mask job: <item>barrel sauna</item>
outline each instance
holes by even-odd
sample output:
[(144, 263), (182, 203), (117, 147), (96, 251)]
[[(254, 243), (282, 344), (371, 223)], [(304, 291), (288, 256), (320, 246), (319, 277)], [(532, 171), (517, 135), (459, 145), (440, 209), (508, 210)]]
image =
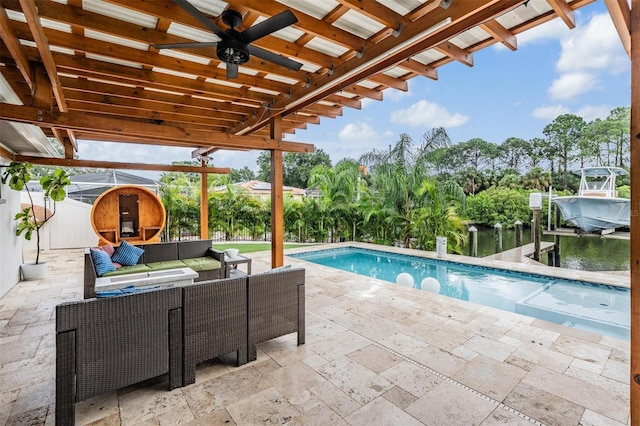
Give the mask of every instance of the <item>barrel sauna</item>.
[(94, 202), (91, 213), (91, 224), (95, 233), (99, 238), (99, 245), (111, 244), (118, 245), (124, 240), (132, 244), (142, 244), (160, 241), (160, 234), (165, 224), (166, 213), (160, 198), (147, 188), (133, 185), (124, 185), (115, 187), (105, 192)]

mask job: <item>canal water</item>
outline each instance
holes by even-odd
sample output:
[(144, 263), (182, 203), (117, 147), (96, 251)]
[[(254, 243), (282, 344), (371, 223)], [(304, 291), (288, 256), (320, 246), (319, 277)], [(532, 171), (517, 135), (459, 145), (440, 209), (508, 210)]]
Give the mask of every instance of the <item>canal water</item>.
[[(592, 237), (567, 237), (563, 236), (560, 241), (561, 255), (561, 267), (565, 268), (595, 271), (617, 271), (630, 269), (630, 242), (626, 240), (621, 240)], [(478, 234), (478, 256), (481, 257), (495, 254), (493, 229), (479, 229)], [(515, 248), (515, 230), (503, 229), (503, 250)], [(530, 229), (524, 229), (523, 234), (523, 244), (531, 243), (530, 234)], [(543, 236), (543, 241), (553, 242), (553, 236)], [(463, 248), (463, 254), (468, 255), (468, 247)], [(542, 260), (546, 263), (546, 254)]]

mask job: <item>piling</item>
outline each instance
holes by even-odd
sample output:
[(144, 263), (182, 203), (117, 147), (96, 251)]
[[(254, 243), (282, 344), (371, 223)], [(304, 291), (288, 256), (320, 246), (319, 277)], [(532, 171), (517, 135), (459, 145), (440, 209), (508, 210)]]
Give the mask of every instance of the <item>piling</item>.
[(503, 251), (502, 247), (502, 226), (499, 222), (494, 225), (494, 237), (495, 249), (495, 253), (500, 253)]
[[(554, 259), (554, 266), (560, 267), (561, 263), (560, 240), (560, 235), (554, 235), (554, 249), (553, 253)], [(561, 221), (561, 213), (559, 208), (555, 205), (555, 229), (559, 229)]]
[(536, 234), (535, 235), (534, 246), (534, 250), (533, 257), (535, 261), (540, 261), (541, 253), (541, 238), (540, 215), (540, 209), (533, 209), (533, 222), (532, 235)]
[(469, 256), (473, 257), (477, 257), (478, 253), (477, 254), (478, 248), (477, 249), (478, 243), (478, 230), (475, 226), (471, 226), (468, 231), (469, 231)]
[(523, 224), (521, 221), (517, 220), (514, 225), (515, 225), (515, 245), (516, 247), (520, 247), (522, 246), (522, 242)]

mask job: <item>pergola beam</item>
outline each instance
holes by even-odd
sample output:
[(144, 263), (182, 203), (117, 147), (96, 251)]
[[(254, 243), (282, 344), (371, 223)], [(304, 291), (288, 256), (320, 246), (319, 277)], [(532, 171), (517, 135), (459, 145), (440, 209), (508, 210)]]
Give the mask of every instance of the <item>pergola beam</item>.
[(159, 124), (146, 123), (106, 117), (100, 114), (70, 111), (65, 113), (45, 110), (33, 107), (3, 104), (0, 114), (0, 119), (32, 124), (42, 127), (55, 127), (77, 131), (83, 131), (118, 136), (123, 135), (128, 139), (138, 137), (142, 138), (155, 139), (157, 144), (163, 141), (169, 142), (174, 146), (197, 148), (205, 146), (217, 146), (228, 150), (241, 149), (256, 149), (260, 150), (275, 149), (291, 152), (313, 152), (315, 148), (312, 144), (293, 142), (250, 136), (240, 136), (186, 128), (181, 128)]
[(48, 166), (65, 167), (99, 168), (106, 169), (119, 169), (132, 170), (153, 171), (172, 172), (195, 173), (226, 174), (230, 174), (230, 168), (172, 165), (142, 163), (116, 162), (108, 161), (53, 158), (21, 155), (16, 155), (12, 157), (16, 161), (31, 162), (29, 163)]

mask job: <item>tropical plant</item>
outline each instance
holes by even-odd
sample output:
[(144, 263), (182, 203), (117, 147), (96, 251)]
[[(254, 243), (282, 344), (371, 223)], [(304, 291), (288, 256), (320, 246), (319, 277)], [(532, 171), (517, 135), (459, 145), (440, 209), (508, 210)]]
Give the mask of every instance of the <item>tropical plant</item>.
[(28, 196), (30, 205), (15, 215), (14, 219), (18, 222), (16, 230), (16, 236), (24, 235), (25, 239), (30, 240), (34, 232), (36, 233), (36, 255), (35, 264), (39, 264), (40, 246), (40, 229), (56, 214), (56, 201), (62, 201), (66, 196), (66, 188), (71, 182), (66, 171), (62, 169), (56, 169), (52, 175), (42, 176), (39, 181), (44, 193), (45, 200), (48, 196), (53, 202), (53, 210), (49, 216), (45, 207), (44, 212), (44, 219), (39, 219), (36, 214), (35, 203), (28, 184), (32, 177), (31, 172), (32, 164), (27, 162), (20, 162), (14, 161), (7, 167), (2, 176), (2, 184), (8, 183), (9, 188), (18, 191), (25, 190)]

